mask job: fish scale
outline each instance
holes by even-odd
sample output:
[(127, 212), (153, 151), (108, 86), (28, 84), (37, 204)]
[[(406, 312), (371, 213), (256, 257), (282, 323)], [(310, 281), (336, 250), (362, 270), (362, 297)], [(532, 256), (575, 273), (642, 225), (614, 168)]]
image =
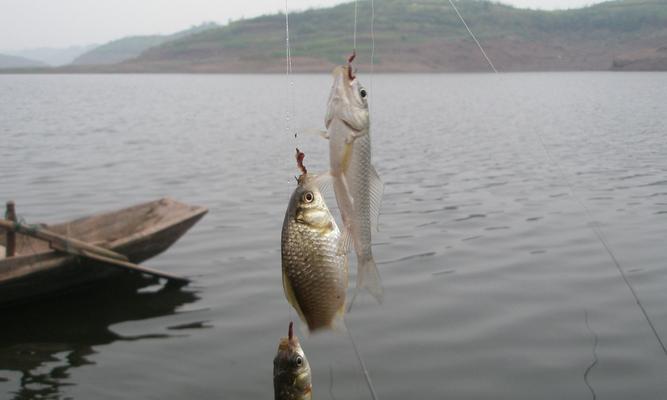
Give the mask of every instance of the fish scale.
[[(334, 82), (330, 93), (325, 120), (327, 131), (326, 136), (329, 140), (330, 168), (334, 191), (345, 229), (344, 242), (350, 241), (354, 246), (357, 258), (357, 289), (365, 288), (381, 303), (383, 296), (383, 290), (379, 273), (371, 250), (372, 236), (372, 227), (377, 225), (379, 209), (384, 186), (371, 162), (370, 120), (366, 96), (367, 92), (353, 75), (349, 66), (340, 66), (333, 70)], [(350, 306), (354, 300), (353, 296)]]
[(358, 221), (364, 221), (359, 224), (360, 247), (357, 251), (359, 258), (372, 259), (373, 257), (371, 247), (371, 224), (376, 222), (371, 220), (370, 197), (370, 193), (367, 189), (370, 183), (371, 169), (371, 141), (370, 134), (367, 133), (355, 140), (349, 167), (349, 172), (345, 174), (347, 178), (350, 191), (353, 195), (354, 206), (353, 211), (354, 218)]
[[(307, 324), (310, 331), (334, 327), (343, 314), (348, 280), (347, 256), (340, 248), (341, 234), (322, 197), (312, 180), (301, 177), (301, 183), (293, 193), (284, 219), (281, 244), (283, 280), (286, 297)], [(302, 196), (309, 191), (315, 194), (315, 201), (309, 206), (303, 205)], [(318, 213), (316, 221), (322, 225), (308, 223), (308, 212)], [(306, 215), (305, 220), (299, 220), (300, 215)]]

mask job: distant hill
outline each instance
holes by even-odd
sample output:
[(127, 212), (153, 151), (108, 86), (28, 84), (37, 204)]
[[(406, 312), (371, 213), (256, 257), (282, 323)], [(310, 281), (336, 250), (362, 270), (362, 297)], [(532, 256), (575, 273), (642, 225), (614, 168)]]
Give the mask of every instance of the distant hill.
[(0, 54), (0, 69), (21, 68), (47, 67), (45, 63), (21, 57)]
[[(543, 11), (520, 9), (486, 1), (462, 0), (457, 2), (459, 9), (499, 69), (506, 71), (535, 70), (585, 70), (634, 69), (633, 57), (661, 58), (667, 42), (667, 0), (626, 0), (612, 1), (581, 9), (557, 11)], [(488, 66), (448, 2), (441, 0), (375, 0), (375, 26), (376, 70), (424, 72), (439, 71), (488, 71)], [(284, 15), (276, 14), (236, 22), (177, 40), (168, 41), (145, 51), (137, 58), (124, 63), (120, 69), (142, 71), (241, 72), (278, 72), (284, 69), (285, 38)], [(354, 2), (332, 7), (290, 14), (290, 29), (295, 71), (325, 71), (351, 52)], [(358, 45), (361, 65), (368, 65), (371, 43), (369, 30), (370, 10), (366, 4), (359, 7)], [(664, 62), (651, 62), (644, 60), (640, 65), (666, 69)]]
[(42, 62), (51, 66), (59, 66), (69, 64), (76, 58), (82, 54), (98, 46), (96, 45), (87, 45), (83, 46), (72, 46), (64, 48), (38, 48), (26, 49), (18, 51), (7, 52), (8, 55), (17, 56), (26, 58)]
[(157, 46), (165, 41), (165, 36), (157, 35), (151, 36), (136, 36), (119, 39), (94, 48), (75, 58), (71, 63), (74, 65), (92, 65), (115, 64), (135, 57), (145, 50), (153, 46)]
[(133, 36), (115, 40), (92, 49), (75, 58), (72, 62), (73, 65), (100, 65), (115, 64), (138, 56), (145, 50), (151, 47), (157, 46), (167, 41), (181, 38), (220, 26), (212, 22), (208, 22), (171, 35), (161, 35)]
[[(500, 71), (629, 70), (667, 70), (667, 0), (615, 0), (580, 9), (545, 11), (522, 9), (482, 0), (456, 0), (458, 8)], [(174, 35), (127, 38), (112, 42), (80, 57), (77, 65), (41, 72), (104, 72), (111, 73), (134, 72), (283, 72), (285, 51), (285, 14), (274, 14), (232, 22), (227, 25), (185, 31)], [(489, 66), (447, 0), (375, 0), (375, 70), (381, 72), (454, 72), (489, 71)], [(294, 72), (321, 72), (330, 70), (333, 65), (343, 62), (352, 49), (354, 1), (329, 8), (290, 13), (290, 37)], [(370, 12), (368, 2), (359, 3), (357, 66), (363, 71), (369, 68), (371, 51)], [(117, 62), (114, 66), (98, 64)]]

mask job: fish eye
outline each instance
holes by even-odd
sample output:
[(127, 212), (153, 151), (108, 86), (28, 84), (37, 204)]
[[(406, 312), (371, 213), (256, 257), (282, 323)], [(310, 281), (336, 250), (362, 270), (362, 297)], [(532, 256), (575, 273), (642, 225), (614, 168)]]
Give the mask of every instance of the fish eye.
[(312, 203), (314, 199), (314, 195), (311, 191), (307, 192), (303, 195), (303, 201), (307, 203)]
[(298, 367), (302, 366), (303, 362), (303, 358), (301, 356), (297, 356), (295, 360), (295, 362)]
[(363, 88), (361, 88), (359, 93), (362, 98), (366, 98), (367, 94), (367, 91)]

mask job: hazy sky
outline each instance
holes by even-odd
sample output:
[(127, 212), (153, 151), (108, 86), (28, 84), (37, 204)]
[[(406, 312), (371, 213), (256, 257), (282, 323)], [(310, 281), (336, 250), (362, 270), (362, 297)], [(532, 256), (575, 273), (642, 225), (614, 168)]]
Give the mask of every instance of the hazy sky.
[[(0, 0), (0, 50), (14, 50), (37, 47), (63, 47), (105, 42), (125, 36), (142, 34), (171, 33), (205, 21), (225, 23), (229, 20), (275, 12), (284, 9), (286, 0)], [(552, 9), (577, 7), (599, 2), (602, 0), (501, 0), (501, 2), (523, 7)], [(346, 1), (338, 0), (288, 0), (290, 10), (294, 10), (334, 5)], [(367, 7), (370, 0), (359, 0), (360, 7)]]

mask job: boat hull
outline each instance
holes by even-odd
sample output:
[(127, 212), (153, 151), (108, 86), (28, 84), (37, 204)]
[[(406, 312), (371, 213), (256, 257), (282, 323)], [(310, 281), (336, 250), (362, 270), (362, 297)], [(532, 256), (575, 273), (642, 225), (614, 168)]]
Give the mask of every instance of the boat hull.
[[(207, 210), (201, 207), (191, 207), (166, 198), (156, 202), (148, 203), (112, 213), (82, 219), (52, 227), (61, 230), (81, 230), (78, 238), (86, 240), (86, 235), (96, 243), (126, 256), (131, 261), (137, 263), (144, 261), (165, 251), (181, 237), (206, 214)], [(20, 255), (10, 258), (0, 259), (0, 308), (19, 303), (30, 301), (64, 292), (121, 274), (134, 273), (111, 265), (42, 248), (33, 254)], [(122, 216), (137, 217), (138, 210), (157, 216), (160, 223), (137, 223), (137, 221), (128, 221), (128, 225), (133, 224), (137, 229), (130, 229), (125, 236), (117, 237), (119, 220), (122, 224)], [(95, 231), (89, 226), (97, 226), (104, 230), (104, 221), (117, 225), (113, 230), (114, 235), (105, 240), (100, 240), (101, 232), (89, 233)], [(169, 211), (177, 211), (177, 215), (169, 215)]]

